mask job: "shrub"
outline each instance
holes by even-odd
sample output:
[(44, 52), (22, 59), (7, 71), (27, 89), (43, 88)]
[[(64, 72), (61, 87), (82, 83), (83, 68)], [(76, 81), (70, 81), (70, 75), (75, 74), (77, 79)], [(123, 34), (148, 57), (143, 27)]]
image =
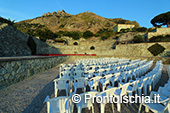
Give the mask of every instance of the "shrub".
[(163, 36), (164, 35), (157, 35), (159, 36), (154, 36), (149, 39), (149, 41), (154, 42), (158, 42), (162, 40)]
[(164, 37), (170, 38), (170, 34), (168, 34)]
[(84, 38), (87, 39), (93, 36), (93, 33), (92, 32), (87, 30), (87, 31), (84, 32), (83, 35)]
[(109, 35), (104, 35), (101, 37), (101, 41), (102, 39), (103, 41), (109, 38)]
[(142, 35), (138, 35), (134, 36), (133, 42), (134, 41), (136, 43), (138, 43), (145, 42), (145, 41)]
[(147, 28), (143, 27), (134, 27), (133, 29), (132, 27), (132, 32), (146, 32), (147, 30)]
[(91, 45), (90, 50), (94, 50), (95, 48), (96, 47), (92, 46)]
[(97, 37), (101, 36), (101, 37), (106, 35), (106, 36), (110, 37), (113, 33), (114, 34), (112, 30), (106, 29), (101, 29), (93, 36)]
[(164, 47), (157, 43), (153, 45), (148, 48), (149, 51), (155, 56), (156, 56), (164, 51), (166, 49)]
[(74, 42), (73, 45), (78, 45), (78, 43), (76, 42)]
[(82, 33), (79, 31), (60, 31), (56, 33), (59, 37), (64, 36), (72, 37), (75, 41), (76, 40), (80, 39), (81, 36), (82, 38)]
[(131, 29), (129, 28), (125, 28), (127, 29), (121, 29), (120, 32), (123, 33), (129, 32)]
[(80, 33), (75, 31), (71, 33), (71, 37), (75, 40), (81, 39), (80, 38)]
[(5, 23), (9, 23), (7, 24), (13, 25), (15, 21), (16, 20), (12, 20), (9, 18), (8, 20), (4, 18), (0, 17), (0, 22)]

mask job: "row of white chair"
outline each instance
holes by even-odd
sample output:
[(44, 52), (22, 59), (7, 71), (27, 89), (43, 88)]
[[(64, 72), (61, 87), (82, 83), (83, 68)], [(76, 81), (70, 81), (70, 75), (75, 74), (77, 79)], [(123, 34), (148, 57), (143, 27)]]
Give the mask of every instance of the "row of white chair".
[[(144, 63), (139, 64), (137, 68), (135, 65), (135, 69), (129, 71), (133, 72), (132, 74), (136, 76), (135, 81), (132, 81), (131, 79), (128, 81), (125, 80), (125, 84), (122, 84), (121, 86), (122, 80), (122, 72), (111, 74), (107, 74), (104, 76), (99, 76), (93, 77), (89, 79), (84, 77), (74, 77), (74, 79), (66, 78), (61, 78), (54, 80), (55, 86), (54, 86), (56, 90), (61, 89), (67, 89), (66, 94), (67, 96), (62, 97), (57, 97), (57, 91), (55, 90), (55, 98), (46, 98), (47, 105), (47, 109), (50, 113), (50, 111), (61, 112), (72, 113), (73, 107), (74, 104), (72, 103), (71, 98), (72, 94), (75, 94), (77, 90), (77, 88), (83, 88), (84, 90), (84, 93), (80, 94), (81, 97), (84, 98), (85, 93), (86, 94), (90, 94), (94, 96), (99, 95), (105, 96), (108, 95), (116, 96), (125, 95), (132, 95), (133, 90), (134, 91), (137, 91), (139, 87), (139, 84), (144, 84), (143, 85), (141, 89), (141, 87), (140, 85), (141, 90), (143, 87), (145, 83), (143, 81), (147, 80), (149, 76), (152, 79), (148, 79), (152, 82), (149, 83), (153, 83), (152, 81), (157, 80), (156, 77), (159, 78), (157, 79), (161, 78), (156, 76), (160, 75), (161, 67), (159, 63), (157, 63), (155, 67), (150, 73), (145, 75), (147, 77), (144, 77), (140, 78), (142, 73), (143, 74), (146, 73), (146, 70), (149, 70), (153, 62), (154, 61), (147, 62), (147, 64), (144, 60)], [(94, 110), (93, 105), (91, 100), (88, 100), (85, 104), (84, 99), (82, 99), (81, 99), (80, 103), (76, 104), (78, 111), (78, 113), (81, 113), (82, 108), (84, 108), (88, 107), (90, 109), (92, 106), (92, 112), (94, 113)], [(99, 87), (99, 83), (103, 83), (102, 92), (97, 91), (97, 87)], [(102, 103), (100, 104), (101, 108), (101, 113), (104, 113), (105, 103)], [(119, 87), (114, 87), (114, 85), (115, 81), (116, 81), (120, 82)], [(120, 111), (121, 111), (121, 105), (119, 102), (117, 105), (117, 110)], [(89, 85), (90, 87), (90, 92), (85, 92), (86, 91), (86, 85)], [(74, 93), (69, 93), (70, 89), (72, 89), (73, 83), (74, 85)], [(160, 70), (158, 75), (153, 75), (154, 74), (156, 73), (156, 70)], [(107, 84), (111, 85), (110, 86), (109, 85), (105, 91), (105, 89)], [(56, 105), (61, 105), (61, 106), (57, 108)], [(137, 62), (139, 61), (135, 61), (133, 63)], [(61, 98), (66, 98), (62, 100)], [(58, 84), (63, 84), (63, 86), (61, 85)], [(136, 70), (138, 71), (133, 71)], [(152, 75), (154, 76), (153, 78)], [(80, 81), (82, 82), (77, 82)]]

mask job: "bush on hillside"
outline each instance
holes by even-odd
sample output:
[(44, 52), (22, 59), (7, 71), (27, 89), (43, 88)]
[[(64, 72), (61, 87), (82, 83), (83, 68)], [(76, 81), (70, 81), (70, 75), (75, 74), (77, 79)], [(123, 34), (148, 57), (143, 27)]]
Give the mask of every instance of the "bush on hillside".
[(37, 36), (41, 37), (40, 40), (45, 41), (48, 39), (50, 39), (54, 38), (55, 34), (50, 30), (46, 28), (47, 29), (41, 30), (42, 29), (37, 29), (35, 32), (35, 36)]
[(140, 43), (145, 42), (145, 41), (142, 35), (138, 35), (134, 36), (134, 40), (133, 38), (134, 43)]
[(170, 35), (168, 34), (164, 36), (162, 35), (154, 36), (149, 39), (150, 42), (170, 42)]
[(71, 37), (75, 40), (81, 39), (80, 38), (81, 36), (79, 32), (74, 31), (73, 33), (72, 31)]
[(9, 23), (7, 24), (13, 25), (15, 21), (16, 20), (13, 20), (9, 19), (11, 18), (7, 19), (0, 17), (0, 22), (5, 23)]
[(157, 35), (159, 36), (154, 36), (149, 39), (150, 42), (157, 42), (161, 41), (161, 40), (163, 37), (163, 35)]
[(120, 32), (122, 33), (126, 33), (131, 31), (131, 29), (129, 28), (125, 28), (127, 29), (121, 29)]
[(143, 27), (134, 27), (133, 29), (132, 27), (132, 32), (146, 32), (147, 30), (147, 28)]
[(88, 30), (84, 32), (83, 35), (84, 38), (87, 39), (93, 36), (93, 33), (90, 31)]
[(106, 29), (101, 29), (93, 36), (97, 37), (108, 36), (109, 37), (114, 34), (112, 30)]
[(96, 47), (92, 46), (91, 45), (90, 50), (94, 50), (95, 48)]
[(109, 38), (109, 35), (105, 35), (101, 37), (101, 41), (102, 39), (103, 41)]
[(66, 36), (71, 37), (75, 40), (77, 40), (81, 38), (82, 36), (82, 32), (78, 31), (60, 31), (56, 33), (57, 35), (61, 37), (62, 36)]

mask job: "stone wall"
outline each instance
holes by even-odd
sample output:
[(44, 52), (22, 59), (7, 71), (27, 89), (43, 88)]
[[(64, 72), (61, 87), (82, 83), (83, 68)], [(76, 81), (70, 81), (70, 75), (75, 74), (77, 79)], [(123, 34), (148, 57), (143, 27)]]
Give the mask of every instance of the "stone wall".
[[(26, 34), (18, 30), (12, 26), (5, 23), (0, 23), (0, 57), (17, 56), (27, 56), (31, 55), (31, 50), (29, 46), (27, 44), (27, 40), (28, 42), (29, 35)], [(51, 47), (49, 45), (34, 37), (33, 38), (34, 42), (35, 40), (36, 48), (36, 54), (57, 54), (61, 53), (57, 48)]]
[(20, 81), (31, 76), (39, 73), (49, 69), (56, 66), (61, 63), (65, 61), (66, 61), (66, 57), (36, 57), (30, 58), (22, 57), (24, 58), (19, 57), (21, 58), (12, 58), (7, 59), (5, 58), (0, 60), (0, 89), (12, 84)]
[[(72, 45), (59, 45), (61, 46), (56, 45), (63, 54), (72, 54), (77, 51), (79, 53), (77, 54), (82, 54), (86, 53), (88, 54), (92, 53), (90, 54), (103, 55), (112, 55), (123, 56), (121, 55), (126, 56), (153, 56), (148, 49), (151, 46), (155, 44), (156, 43), (145, 43), (129, 44), (122, 44), (116, 45), (116, 49), (111, 49), (112, 44), (106, 43), (109, 45), (102, 44), (102, 41), (101, 43), (97, 45), (98, 44), (92, 43), (94, 44), (90, 43), (86, 45), (76, 45), (78, 46)], [(160, 46), (161, 44), (165, 49), (165, 51), (170, 50), (169, 47), (170, 49), (170, 42), (159, 42)], [(95, 49), (96, 50), (90, 50), (90, 46), (91, 46), (94, 45)]]

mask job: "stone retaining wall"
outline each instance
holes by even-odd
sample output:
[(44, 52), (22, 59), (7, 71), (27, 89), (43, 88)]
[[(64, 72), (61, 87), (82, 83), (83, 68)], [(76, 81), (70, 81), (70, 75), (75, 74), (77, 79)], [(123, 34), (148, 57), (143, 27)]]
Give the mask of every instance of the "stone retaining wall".
[(66, 57), (39, 57), (41, 58), (35, 57), (37, 58), (23, 58), (15, 59), (15, 58), (11, 60), (8, 59), (7, 62), (4, 58), (1, 62), (0, 60), (0, 89), (1, 89), (7, 86), (20, 81), (31, 76), (39, 73), (49, 69), (56, 66), (61, 63), (65, 61), (66, 61)]

